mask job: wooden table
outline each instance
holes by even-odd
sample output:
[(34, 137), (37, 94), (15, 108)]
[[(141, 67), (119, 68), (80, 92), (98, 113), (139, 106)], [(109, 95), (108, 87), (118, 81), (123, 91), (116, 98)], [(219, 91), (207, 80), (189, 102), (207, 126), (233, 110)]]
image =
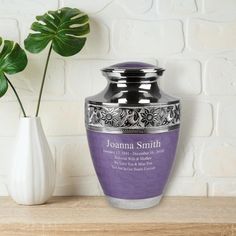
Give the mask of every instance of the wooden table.
[(168, 197), (164, 198), (159, 206), (150, 209), (140, 210), (124, 210), (111, 208), (102, 197), (56, 197), (51, 199), (48, 204), (36, 206), (20, 206), (16, 204), (10, 199), (6, 197), (0, 197), (0, 236), (57, 236), (76, 236), (80, 235), (85, 236), (142, 236), (159, 235), (196, 236), (198, 235), (203, 236), (207, 235), (218, 236), (236, 236), (236, 198), (228, 198)]

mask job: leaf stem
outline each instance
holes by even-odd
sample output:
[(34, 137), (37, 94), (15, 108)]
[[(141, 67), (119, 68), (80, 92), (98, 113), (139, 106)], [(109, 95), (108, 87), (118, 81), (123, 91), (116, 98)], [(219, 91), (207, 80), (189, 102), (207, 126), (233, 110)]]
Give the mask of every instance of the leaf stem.
[(19, 104), (23, 113), (23, 116), (26, 117), (27, 117), (23, 106), (18, 94), (12, 83), (10, 81), (4, 73), (4, 75), (5, 77), (10, 86), (15, 94)]
[(36, 113), (36, 117), (38, 116), (39, 110), (40, 107), (42, 94), (45, 81), (47, 70), (50, 57), (52, 49), (52, 45), (51, 43), (48, 53), (46, 63), (45, 65), (43, 77), (40, 90), (39, 95), (37, 107)]

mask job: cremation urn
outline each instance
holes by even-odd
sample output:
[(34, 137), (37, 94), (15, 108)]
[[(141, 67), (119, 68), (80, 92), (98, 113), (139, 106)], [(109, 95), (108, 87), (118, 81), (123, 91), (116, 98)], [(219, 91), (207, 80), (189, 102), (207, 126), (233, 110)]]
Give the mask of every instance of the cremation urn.
[(106, 77), (108, 82), (106, 88), (98, 94), (94, 96), (86, 98), (85, 105), (85, 119), (87, 131), (87, 137), (94, 166), (103, 191), (111, 205), (115, 207), (130, 209), (138, 209), (151, 207), (159, 203), (172, 168), (175, 156), (179, 133), (180, 119), (180, 101), (177, 99), (162, 92), (159, 87), (157, 81), (159, 77), (163, 74), (164, 70), (153, 65), (137, 62), (125, 62), (102, 69), (102, 73)]

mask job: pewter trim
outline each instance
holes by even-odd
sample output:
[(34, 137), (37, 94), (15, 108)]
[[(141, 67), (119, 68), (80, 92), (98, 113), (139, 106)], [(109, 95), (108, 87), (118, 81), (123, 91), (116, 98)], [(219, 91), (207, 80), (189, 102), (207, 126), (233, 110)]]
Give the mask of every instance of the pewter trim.
[(88, 130), (101, 133), (105, 133), (120, 134), (145, 134), (160, 133), (169, 132), (180, 128), (180, 126), (179, 124), (166, 128), (162, 129), (154, 128), (136, 129), (122, 129), (106, 128), (88, 127), (87, 126), (87, 130)]
[(86, 104), (86, 125), (88, 129), (96, 130), (99, 131), (99, 130), (103, 131), (108, 130), (115, 131), (115, 130), (123, 132), (128, 131), (127, 133), (131, 133), (131, 130), (168, 130), (172, 127), (177, 127), (180, 123), (180, 103), (175, 103), (173, 104), (168, 104), (164, 105), (162, 104), (154, 106), (136, 107), (123, 107), (100, 105), (90, 104)]
[(160, 195), (155, 197), (143, 199), (125, 199), (115, 198), (110, 196), (106, 196), (107, 199), (109, 203), (113, 206), (118, 208), (129, 209), (142, 209), (152, 207), (158, 204), (159, 204), (160, 201), (162, 197), (162, 195)]

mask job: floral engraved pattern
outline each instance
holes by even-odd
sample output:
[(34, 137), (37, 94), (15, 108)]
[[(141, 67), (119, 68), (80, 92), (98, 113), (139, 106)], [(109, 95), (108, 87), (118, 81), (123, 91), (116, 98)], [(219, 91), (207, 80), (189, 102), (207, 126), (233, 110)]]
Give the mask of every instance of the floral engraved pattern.
[(101, 127), (124, 128), (135, 129), (139, 128), (160, 127), (167, 127), (179, 124), (180, 122), (180, 103), (175, 104), (161, 105), (157, 106), (141, 107), (119, 107), (103, 106), (88, 104), (86, 109), (88, 110), (86, 120), (87, 125), (93, 127)]
[(105, 125), (110, 126), (115, 126), (118, 122), (119, 109), (117, 107), (116, 109), (112, 108), (106, 108), (108, 109), (103, 109), (101, 112), (101, 119), (104, 121)]
[(158, 114), (162, 111), (161, 110), (157, 108), (153, 108), (151, 109), (144, 109), (144, 112), (141, 113), (141, 118), (142, 116), (141, 122), (144, 122), (144, 124), (146, 127), (150, 126), (154, 126), (156, 121), (157, 123), (159, 119), (157, 118), (161, 117), (160, 118), (162, 117)]

